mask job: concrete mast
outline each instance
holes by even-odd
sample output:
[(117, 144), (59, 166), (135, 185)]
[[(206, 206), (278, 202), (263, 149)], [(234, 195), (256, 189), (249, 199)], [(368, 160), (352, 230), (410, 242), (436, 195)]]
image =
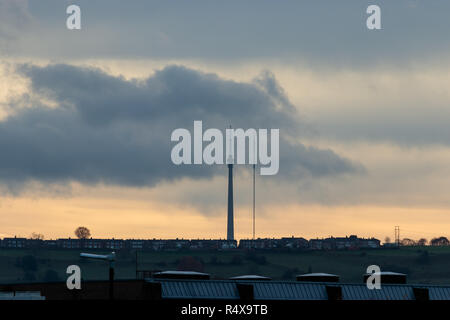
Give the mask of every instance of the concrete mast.
[[(233, 163), (234, 161), (232, 156), (233, 152), (232, 148), (234, 149), (232, 145), (232, 140), (233, 138), (230, 134), (229, 141), (229, 147), (227, 160), (228, 172), (228, 195), (227, 218), (227, 240), (234, 240), (234, 207), (233, 202), (234, 204), (233, 195)], [(230, 127), (231, 130), (231, 124)]]

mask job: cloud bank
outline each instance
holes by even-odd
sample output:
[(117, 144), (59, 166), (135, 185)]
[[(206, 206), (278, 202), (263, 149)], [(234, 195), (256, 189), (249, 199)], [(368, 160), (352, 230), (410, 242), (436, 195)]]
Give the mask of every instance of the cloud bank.
[[(294, 180), (303, 177), (317, 177), (359, 172), (362, 168), (332, 151), (303, 145), (299, 141), (304, 125), (284, 92), (271, 72), (265, 72), (249, 83), (226, 80), (214, 74), (205, 73), (181, 66), (173, 65), (157, 71), (147, 78), (127, 80), (122, 77), (116, 77), (94, 68), (57, 64), (40, 67), (33, 65), (20, 65), (17, 70), (30, 81), (30, 91), (10, 104), (11, 114), (0, 123), (0, 178), (2, 183), (8, 186), (22, 186), (25, 182), (61, 183), (73, 181), (89, 184), (101, 183), (128, 186), (154, 186), (162, 181), (170, 181), (185, 178), (210, 178), (222, 172), (217, 166), (198, 165), (176, 166), (170, 162), (170, 152), (173, 145), (169, 137), (173, 130), (180, 127), (191, 129), (194, 120), (202, 120), (204, 127), (224, 128), (230, 123), (236, 128), (280, 128), (280, 171), (276, 179)], [(22, 107), (26, 104), (33, 107)]]

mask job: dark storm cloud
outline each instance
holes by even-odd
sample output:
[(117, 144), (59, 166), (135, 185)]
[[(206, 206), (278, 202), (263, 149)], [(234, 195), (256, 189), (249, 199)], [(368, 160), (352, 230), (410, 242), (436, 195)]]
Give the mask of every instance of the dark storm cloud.
[(267, 72), (261, 76), (257, 83), (241, 83), (220, 79), (216, 74), (206, 74), (180, 66), (170, 66), (160, 71), (156, 71), (155, 75), (144, 80), (134, 80), (128, 81), (120, 77), (113, 77), (96, 69), (80, 68), (68, 65), (51, 65), (45, 68), (33, 66), (22, 66), (21, 71), (31, 78), (33, 89), (67, 105), (73, 106), (84, 120), (92, 124), (106, 124), (114, 122), (133, 121), (140, 123), (164, 119), (163, 127), (169, 124), (185, 125), (195, 120), (206, 120), (217, 127), (226, 127), (232, 119), (233, 125), (246, 126), (285, 127), (292, 128), (296, 126), (295, 111), (287, 102), (283, 92), (274, 82), (273, 75)]
[(192, 130), (193, 120), (202, 120), (204, 128), (224, 128), (229, 124), (243, 128), (280, 128), (280, 172), (278, 177), (295, 179), (305, 175), (314, 176), (331, 175), (359, 171), (359, 167), (329, 150), (322, 150), (292, 142), (303, 125), (272, 74), (267, 72), (251, 83), (241, 83), (222, 79), (216, 75), (204, 73), (180, 66), (169, 66), (142, 80), (129, 80), (109, 75), (97, 69), (67, 65), (51, 65), (44, 67), (23, 64), (18, 70), (31, 81), (31, 90), (38, 96), (55, 101), (59, 106), (50, 108), (41, 101), (34, 101), (33, 108), (20, 108), (20, 105), (11, 106), (14, 112), (0, 123), (0, 179), (4, 184), (32, 181), (51, 182), (79, 181), (83, 183), (93, 183), (102, 182), (111, 184), (141, 186), (152, 186), (163, 180), (179, 179), (184, 177), (207, 178), (222, 172), (221, 166), (191, 165), (176, 166), (171, 163), (170, 152), (174, 144), (169, 140), (172, 130), (181, 127)]

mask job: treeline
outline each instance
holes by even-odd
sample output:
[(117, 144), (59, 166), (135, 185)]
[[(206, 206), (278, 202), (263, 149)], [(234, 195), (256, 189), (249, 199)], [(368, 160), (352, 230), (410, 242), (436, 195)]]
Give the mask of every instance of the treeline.
[(442, 236), (433, 238), (429, 241), (427, 239), (423, 238), (422, 238), (418, 240), (414, 240), (409, 238), (404, 238), (400, 241), (400, 245), (403, 246), (424, 246), (428, 245), (433, 246), (446, 246), (450, 245), (450, 242), (447, 237)]

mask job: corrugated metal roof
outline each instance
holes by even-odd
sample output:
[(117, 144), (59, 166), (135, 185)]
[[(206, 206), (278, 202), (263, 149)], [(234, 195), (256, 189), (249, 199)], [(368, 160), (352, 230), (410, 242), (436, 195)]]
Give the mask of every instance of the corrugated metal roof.
[(0, 300), (45, 300), (45, 297), (41, 295), (41, 291), (17, 291), (15, 292), (0, 292)]
[(393, 285), (389, 284), (381, 285), (381, 289), (369, 290), (365, 284), (344, 284), (346, 285), (341, 285), (342, 289), (342, 299), (345, 300), (414, 300), (413, 286), (407, 285)]
[(429, 292), (429, 296), (430, 300), (450, 300), (450, 287), (436, 286), (426, 286), (418, 285), (413, 287), (422, 288), (428, 288)]
[(210, 299), (239, 299), (239, 295), (236, 286), (236, 282), (232, 281), (198, 280), (157, 280), (161, 283), (162, 297), (165, 298), (169, 298), (180, 299), (187, 298)]
[(327, 300), (327, 295), (325, 285), (317, 285), (317, 283), (278, 282), (262, 282), (258, 283), (254, 282), (254, 298), (261, 300)]
[(336, 286), (342, 288), (342, 300), (415, 300), (413, 288), (428, 288), (430, 300), (450, 300), (450, 287), (406, 284), (382, 284), (381, 290), (369, 290), (365, 284), (322, 283), (316, 282), (260, 281), (255, 281), (247, 280), (243, 281), (229, 280), (178, 280), (154, 279), (148, 281), (161, 282), (162, 298), (184, 299), (182, 298), (199, 299), (239, 299), (239, 293), (237, 287), (238, 283), (252, 284), (254, 289), (254, 300), (328, 300), (326, 286)]

